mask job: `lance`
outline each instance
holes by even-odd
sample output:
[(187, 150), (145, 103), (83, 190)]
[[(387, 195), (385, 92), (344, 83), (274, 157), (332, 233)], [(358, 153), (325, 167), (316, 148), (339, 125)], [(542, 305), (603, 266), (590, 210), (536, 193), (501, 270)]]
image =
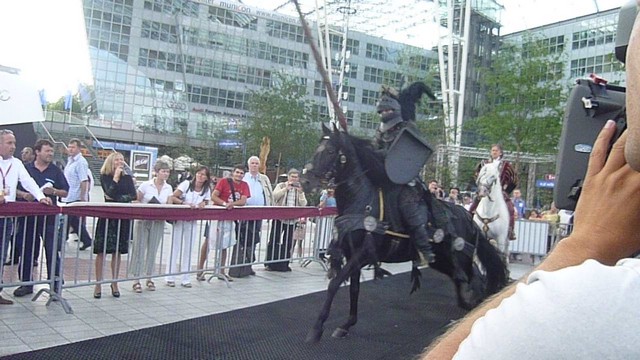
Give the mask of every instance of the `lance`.
[(298, 0), (292, 0), (295, 6), (300, 18), (305, 35), (309, 40), (310, 47), (319, 71), (323, 81), (323, 84), (326, 90), (330, 100), (334, 108), (335, 113), (342, 128), (347, 133), (347, 124), (346, 117), (341, 108), (337, 97), (333, 89), (328, 73), (324, 66), (324, 63), (312, 35), (311, 30), (301, 10)]

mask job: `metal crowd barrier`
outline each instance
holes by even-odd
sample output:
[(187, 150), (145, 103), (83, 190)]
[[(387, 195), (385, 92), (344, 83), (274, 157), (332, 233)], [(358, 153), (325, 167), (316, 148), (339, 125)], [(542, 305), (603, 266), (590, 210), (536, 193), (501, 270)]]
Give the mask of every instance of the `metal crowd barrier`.
[[(13, 265), (4, 269), (4, 288), (27, 285), (49, 285), (36, 292), (31, 300), (35, 301), (44, 291), (50, 295), (47, 305), (57, 300), (68, 314), (73, 312), (69, 302), (62, 296), (65, 289), (119, 282), (141, 280), (144, 289), (146, 278), (163, 285), (171, 279), (178, 287), (186, 278), (190, 284), (208, 275), (208, 281), (217, 276), (231, 286), (223, 273), (243, 270), (243, 276), (251, 271), (250, 266), (262, 265), (267, 266), (279, 263), (299, 262), (302, 267), (316, 261), (324, 267), (324, 253), (333, 232), (333, 220), (338, 212), (335, 208), (295, 207), (240, 207), (230, 210), (212, 206), (201, 209), (193, 209), (185, 205), (129, 204), (107, 203), (75, 203), (54, 207), (33, 203), (18, 202), (2, 205), (0, 214), (12, 224), (11, 242), (16, 243), (16, 237), (22, 234), (21, 245), (15, 249), (3, 247), (0, 251), (3, 260), (18, 253), (23, 262), (28, 252), (37, 262), (30, 281), (24, 281), (19, 277), (24, 265)], [(128, 244), (128, 253), (121, 255), (119, 272), (113, 277), (111, 265), (114, 257), (104, 248), (101, 254), (94, 254), (95, 238), (100, 218), (107, 225), (101, 230), (104, 240), (121, 232)], [(16, 230), (19, 218), (29, 214), (44, 225), (45, 248), (58, 249), (60, 258), (53, 257), (47, 262), (41, 247), (33, 248), (33, 232)], [(93, 241), (91, 248), (82, 251), (72, 241), (68, 239), (68, 216), (80, 217), (80, 228), (85, 226)], [(157, 251), (149, 251), (150, 257), (143, 262), (136, 254), (142, 239), (157, 247)], [(102, 280), (96, 280), (95, 263), (100, 258), (102, 262)], [(236, 244), (225, 249), (221, 248), (225, 241), (224, 234), (235, 239)], [(140, 238), (152, 224), (156, 224), (153, 238)], [(47, 270), (50, 263), (52, 270), (59, 266), (60, 271), (47, 280)], [(260, 228), (260, 235), (254, 245), (250, 234)], [(129, 220), (134, 225), (127, 229), (119, 219)], [(233, 223), (235, 228), (229, 231), (224, 224)], [(284, 246), (267, 246), (272, 240)], [(22, 221), (24, 229), (33, 226)], [(198, 265), (204, 253), (204, 264)], [(283, 254), (275, 252), (284, 248)], [(120, 248), (119, 238), (115, 247)], [(53, 220), (46, 221), (51, 215)], [(180, 239), (180, 230), (184, 236)]]
[(533, 256), (543, 257), (563, 238), (570, 234), (573, 225), (568, 223), (551, 224), (544, 221), (535, 221), (519, 219), (515, 222), (514, 231), (516, 235), (516, 240), (509, 242), (509, 252), (512, 254), (525, 254)]

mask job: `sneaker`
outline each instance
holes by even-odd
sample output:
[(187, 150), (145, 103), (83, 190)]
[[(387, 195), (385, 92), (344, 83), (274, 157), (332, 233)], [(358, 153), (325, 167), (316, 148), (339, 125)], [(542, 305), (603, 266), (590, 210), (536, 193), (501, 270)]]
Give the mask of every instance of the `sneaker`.
[(0, 305), (11, 305), (15, 303), (11, 300), (7, 299), (4, 299), (1, 295), (0, 298)]
[(30, 294), (33, 294), (33, 287), (29, 286), (21, 286), (14, 290), (13, 295), (16, 297), (23, 297)]

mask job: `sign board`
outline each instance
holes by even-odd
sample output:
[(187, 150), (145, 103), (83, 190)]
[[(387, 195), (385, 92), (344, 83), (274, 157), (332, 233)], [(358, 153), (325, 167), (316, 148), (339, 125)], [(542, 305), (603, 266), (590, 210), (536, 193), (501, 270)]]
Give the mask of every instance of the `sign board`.
[(147, 151), (132, 150), (130, 154), (130, 162), (132, 169), (133, 175), (138, 183), (151, 179), (152, 166), (151, 165), (152, 157), (152, 153)]
[(37, 121), (43, 121), (43, 113), (38, 90), (35, 85), (30, 83), (20, 76), (19, 70), (13, 68), (5, 67), (0, 65), (0, 125), (11, 124), (29, 123)]
[(540, 180), (536, 180), (536, 187), (540, 188), (544, 188), (553, 189), (555, 186), (555, 182), (551, 180), (542, 180), (538, 179)]

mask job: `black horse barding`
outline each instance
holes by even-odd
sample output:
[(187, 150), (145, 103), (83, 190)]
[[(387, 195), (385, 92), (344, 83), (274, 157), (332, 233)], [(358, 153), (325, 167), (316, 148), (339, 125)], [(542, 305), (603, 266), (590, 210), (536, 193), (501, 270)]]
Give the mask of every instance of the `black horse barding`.
[[(378, 221), (381, 211), (398, 211), (398, 204), (382, 196), (367, 175), (367, 166), (376, 166), (365, 162), (373, 158), (373, 148), (369, 140), (361, 139), (323, 126), (324, 135), (303, 180), (306, 192), (323, 182), (333, 178), (336, 185), (335, 193), (339, 215), (336, 221), (339, 236), (331, 242), (329, 253), (331, 260), (330, 278), (326, 300), (317, 320), (306, 338), (308, 342), (319, 341), (335, 295), (343, 282), (350, 279), (350, 315), (347, 322), (337, 328), (331, 336), (343, 338), (357, 321), (357, 310), (361, 270), (364, 266), (373, 265), (375, 278), (380, 278), (389, 273), (379, 267), (380, 262), (396, 263), (414, 260), (418, 255), (412, 242), (400, 234), (385, 232), (384, 222)], [(475, 307), (488, 296), (500, 290), (507, 282), (506, 267), (495, 250), (474, 223), (469, 213), (461, 206), (445, 203), (453, 222), (458, 238), (454, 239), (447, 234), (442, 241), (433, 244), (436, 260), (430, 267), (449, 276), (454, 281), (459, 306), (468, 309)], [(420, 270), (414, 267), (412, 271), (412, 292), (420, 287)]]

